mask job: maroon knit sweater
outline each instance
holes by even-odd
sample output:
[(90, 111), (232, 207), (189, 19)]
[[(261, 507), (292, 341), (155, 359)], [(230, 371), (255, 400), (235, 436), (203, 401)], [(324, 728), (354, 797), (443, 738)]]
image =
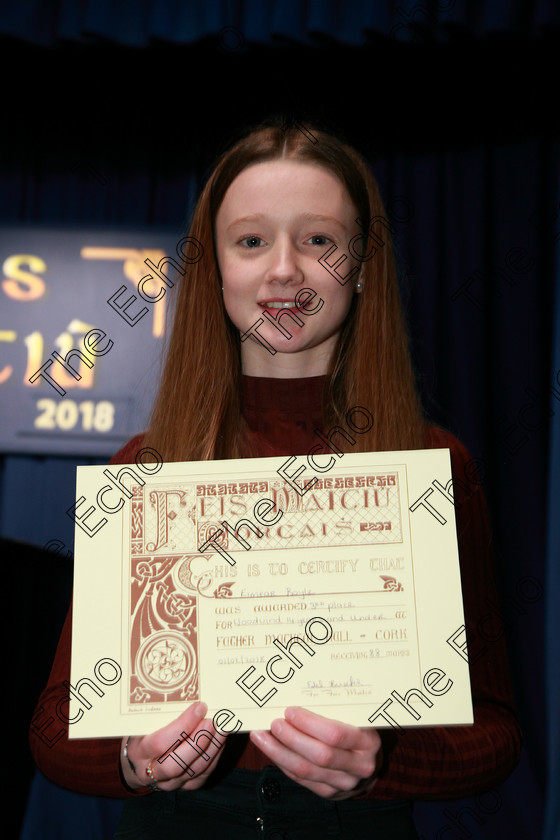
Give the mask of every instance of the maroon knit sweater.
[[(380, 730), (384, 748), (384, 763), (380, 778), (368, 797), (437, 799), (470, 796), (501, 783), (511, 772), (519, 759), (521, 736), (515, 714), (503, 634), (495, 641), (483, 641), (475, 630), (479, 621), (489, 610), (488, 601), (497, 602), (490, 529), (482, 490), (472, 479), (467, 451), (453, 435), (435, 427), (428, 427), (428, 448), (450, 448), (453, 476), (464, 483), (455, 490), (456, 515), (463, 596), (470, 655), (469, 663), (474, 709), (473, 727), (413, 728), (400, 737), (391, 730)], [(56, 702), (67, 693), (61, 683), (70, 680), (72, 610), (71, 606), (60, 639), (48, 684), (40, 696), (36, 713), (42, 711), (30, 733), (30, 744), (35, 761), (44, 774), (55, 783), (80, 793), (114, 797), (137, 796), (124, 785), (120, 770), (120, 738), (68, 740), (66, 727), (55, 715)], [(323, 427), (320, 405), (325, 376), (297, 379), (273, 379), (243, 376), (243, 412), (256, 439), (260, 456), (305, 454), (317, 440), (314, 430)], [(271, 763), (244, 734), (229, 736), (219, 764), (258, 770)], [(141, 445), (141, 436), (135, 437), (112, 459), (111, 464), (132, 463)], [(45, 740), (52, 739), (63, 729), (65, 735), (49, 747)], [(46, 728), (45, 723), (51, 716), (54, 721)], [(36, 731), (44, 727), (43, 739)]]

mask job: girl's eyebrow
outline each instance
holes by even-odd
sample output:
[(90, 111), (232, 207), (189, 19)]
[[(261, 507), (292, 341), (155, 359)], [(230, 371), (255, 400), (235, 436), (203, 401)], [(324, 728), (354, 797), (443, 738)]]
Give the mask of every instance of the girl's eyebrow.
[(340, 220), (335, 217), (325, 215), (309, 213), (303, 213), (298, 217), (305, 221), (318, 222), (328, 222), (333, 223), (339, 227), (342, 231), (346, 232), (346, 227)]
[(265, 220), (266, 216), (262, 214), (255, 214), (242, 217), (233, 221), (225, 230), (229, 230), (237, 225), (248, 223), (259, 222)]
[[(336, 218), (328, 215), (316, 214), (306, 212), (298, 215), (297, 218), (299, 220), (313, 222), (327, 222), (332, 223), (339, 227), (346, 234), (346, 226)], [(256, 223), (267, 220), (267, 216), (264, 214), (255, 214), (251, 215), (245, 216), (235, 220), (227, 227), (227, 231), (238, 225), (248, 223)]]

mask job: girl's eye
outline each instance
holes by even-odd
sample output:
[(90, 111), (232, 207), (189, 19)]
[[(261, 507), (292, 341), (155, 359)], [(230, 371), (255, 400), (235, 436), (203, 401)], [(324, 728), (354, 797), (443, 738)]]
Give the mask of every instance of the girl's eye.
[(321, 246), (326, 244), (331, 241), (328, 237), (321, 235), (315, 235), (309, 238), (311, 239), (313, 245), (319, 245)]
[(259, 237), (255, 236), (249, 236), (240, 241), (245, 244), (249, 248), (254, 248), (258, 247), (263, 240)]

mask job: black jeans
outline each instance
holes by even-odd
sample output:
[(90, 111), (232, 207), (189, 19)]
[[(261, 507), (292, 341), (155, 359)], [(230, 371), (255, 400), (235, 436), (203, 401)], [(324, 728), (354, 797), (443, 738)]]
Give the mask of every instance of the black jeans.
[(268, 766), (261, 771), (234, 769), (213, 785), (211, 776), (208, 784), (196, 791), (158, 792), (126, 801), (114, 840), (190, 840), (195, 837), (205, 840), (309, 840), (315, 838), (322, 840), (359, 840), (364, 837), (373, 840), (418, 840), (412, 817), (410, 802), (386, 800), (353, 800), (333, 801), (322, 798), (290, 780), (276, 767)]

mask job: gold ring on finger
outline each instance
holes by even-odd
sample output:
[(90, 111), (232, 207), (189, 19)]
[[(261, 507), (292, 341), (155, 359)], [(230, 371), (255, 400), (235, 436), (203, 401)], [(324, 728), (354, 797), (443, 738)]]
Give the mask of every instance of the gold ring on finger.
[(148, 764), (145, 771), (147, 776), (150, 778), (149, 786), (152, 790), (158, 792), (162, 790), (158, 786), (158, 781), (153, 774), (152, 770), (152, 766), (154, 759), (151, 759)]

